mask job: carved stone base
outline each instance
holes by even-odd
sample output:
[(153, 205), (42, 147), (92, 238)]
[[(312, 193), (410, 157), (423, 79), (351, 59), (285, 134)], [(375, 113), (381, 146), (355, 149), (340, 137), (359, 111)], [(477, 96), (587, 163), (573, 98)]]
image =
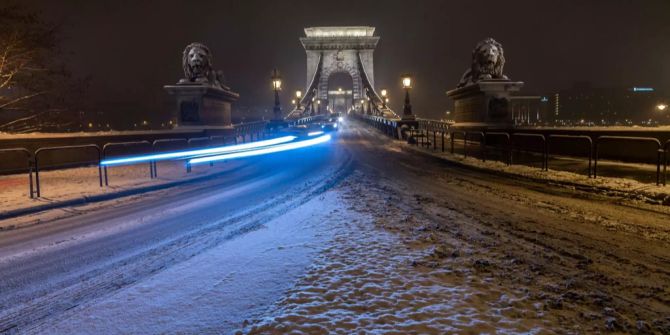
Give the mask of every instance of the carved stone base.
[(167, 85), (163, 87), (169, 94), (175, 96), (177, 105), (176, 113), (173, 117), (179, 127), (208, 126), (227, 127), (232, 125), (231, 114), (231, 104), (239, 99), (239, 94), (231, 91), (207, 85), (199, 85)]
[(509, 127), (513, 125), (513, 120), (511, 110), (509, 106), (511, 94), (520, 90), (524, 83), (505, 80), (487, 80), (446, 92), (453, 99), (455, 104), (454, 119), (457, 126), (478, 127)]

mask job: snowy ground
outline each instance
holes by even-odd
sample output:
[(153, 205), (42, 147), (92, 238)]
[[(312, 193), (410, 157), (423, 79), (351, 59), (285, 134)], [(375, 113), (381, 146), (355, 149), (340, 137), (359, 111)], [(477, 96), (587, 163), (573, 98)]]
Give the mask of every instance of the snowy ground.
[[(490, 332), (537, 333), (542, 329), (558, 325), (548, 314), (542, 305), (529, 298), (527, 292), (521, 288), (511, 290), (498, 284), (490, 276), (475, 269), (462, 269), (451, 250), (413, 239), (397, 229), (386, 229), (393, 225), (405, 226), (408, 222), (400, 210), (386, 201), (379, 189), (359, 174), (343, 184), (335, 194), (341, 194), (340, 206), (328, 214), (330, 241), (316, 258), (308, 271), (266, 317), (249, 326), (243, 331), (252, 334), (324, 334), (330, 332), (344, 334), (378, 334), (392, 332), (403, 334), (477, 333)], [(442, 266), (435, 266), (434, 261), (447, 258)]]
[(441, 136), (436, 136), (437, 143), (435, 150), (432, 146), (410, 145), (400, 141), (395, 141), (396, 145), (408, 150), (418, 151), (449, 161), (459, 163), (476, 168), (537, 180), (549, 183), (568, 185), (615, 196), (624, 196), (654, 203), (670, 205), (670, 186), (656, 185), (656, 165), (631, 163), (603, 160), (598, 161), (598, 178), (589, 178), (588, 173), (588, 158), (582, 158), (555, 156), (550, 157), (548, 171), (541, 170), (541, 155), (526, 155), (522, 162), (517, 162), (513, 165), (509, 166), (502, 162), (502, 157), (494, 155), (489, 151), (489, 157), (487, 161), (482, 161), (479, 155), (479, 143), (468, 143), (468, 157), (464, 157), (462, 153), (463, 140), (455, 140), (455, 154), (450, 154), (449, 139), (445, 139), (445, 152), (441, 151)]
[[(108, 186), (99, 187), (99, 172), (97, 166), (47, 171), (40, 171), (41, 197), (30, 199), (29, 194), (29, 182), (27, 174), (0, 176), (0, 213), (13, 210), (29, 208), (53, 203), (76, 199), (83, 199), (88, 196), (117, 192), (137, 188), (199, 178), (201, 177), (229, 172), (243, 168), (249, 163), (237, 161), (216, 164), (213, 168), (208, 165), (194, 166), (191, 173), (187, 173), (183, 161), (167, 161), (158, 163), (158, 178), (150, 179), (148, 164), (108, 167)], [(37, 216), (28, 216), (9, 220), (0, 220), (0, 230), (14, 228), (24, 225), (37, 223)]]
[(389, 140), (359, 124), (345, 124), (335, 145), (279, 158), (258, 160), (225, 180), (160, 192), (116, 208), (95, 209), (51, 222), (0, 232), (0, 293), (0, 332), (135, 334), (175, 333), (184, 334), (374, 334), (515, 333), (670, 333), (670, 208), (632, 199), (472, 170), (405, 149), (407, 145)]

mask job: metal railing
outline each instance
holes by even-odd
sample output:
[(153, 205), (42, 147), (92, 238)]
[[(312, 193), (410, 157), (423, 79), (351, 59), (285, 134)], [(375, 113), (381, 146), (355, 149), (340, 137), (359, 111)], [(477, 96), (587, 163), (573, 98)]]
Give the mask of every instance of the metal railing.
[(545, 136), (541, 134), (525, 133), (519, 133), (513, 132), (510, 134), (511, 138), (511, 142), (512, 152), (510, 155), (510, 161), (509, 165), (512, 165), (514, 161), (513, 156), (514, 148), (519, 152), (525, 151), (534, 152), (538, 152), (536, 151), (530, 150), (530, 148), (522, 146), (516, 144), (515, 138), (536, 138), (542, 140), (542, 149), (543, 150), (539, 151), (542, 155), (541, 169), (546, 171), (547, 161), (547, 149), (546, 140)]
[[(485, 135), (487, 138), (492, 136), (501, 137), (505, 139), (505, 145), (504, 149), (505, 155), (505, 164), (509, 166), (512, 164), (512, 158), (511, 137), (509, 133), (503, 132), (486, 132)], [(489, 147), (490, 146), (488, 142), (486, 143)]]
[(249, 137), (249, 141), (254, 141), (254, 135), (256, 136), (256, 140), (260, 140), (261, 136), (265, 137), (265, 132), (267, 125), (267, 121), (255, 121), (257, 122), (244, 123), (235, 125), (235, 137), (237, 142), (237, 138), (241, 137), (243, 143), (246, 143), (246, 138), (248, 134)]
[(657, 159), (656, 166), (656, 185), (660, 185), (661, 158), (663, 153), (663, 148), (661, 143), (657, 138), (642, 137), (614, 136), (599, 136), (595, 142), (595, 157), (593, 167), (593, 177), (596, 178), (597, 176), (597, 170), (599, 154), (599, 150), (603, 141), (629, 141), (646, 142), (656, 144)]
[[(218, 142), (222, 145), (226, 145), (231, 138), (237, 144), (237, 136), (248, 136), (251, 141), (267, 137), (265, 131), (267, 121), (260, 121), (243, 124), (235, 125), (234, 136), (226, 136), (220, 135), (208, 137), (158, 139), (152, 142), (146, 141), (113, 142), (107, 143), (100, 148), (97, 144), (89, 144), (65, 146), (42, 147), (35, 150), (34, 154), (29, 150), (25, 148), (12, 148), (0, 149), (0, 154), (14, 152), (18, 152), (26, 154), (29, 179), (29, 196), (32, 198), (41, 196), (42, 187), (40, 179), (40, 169), (41, 157), (45, 152), (75, 150), (94, 150), (97, 155), (96, 161), (98, 168), (99, 187), (103, 187), (103, 176), (105, 186), (109, 186), (109, 175), (107, 166), (102, 166), (101, 161), (110, 156), (109, 151), (114, 148), (138, 146), (146, 146), (153, 152), (161, 152), (158, 147), (167, 143), (179, 143), (183, 148), (192, 147), (199, 142), (207, 142), (211, 145)], [(60, 169), (64, 167), (81, 166), (85, 164), (89, 164), (93, 161), (79, 161), (66, 163), (68, 164), (57, 166), (49, 166), (49, 168), (56, 168)], [(157, 161), (150, 161), (149, 165), (150, 179), (158, 178)], [(187, 163), (186, 170), (190, 173), (190, 167)], [(33, 183), (33, 170), (35, 178)]]
[[(102, 151), (102, 155), (103, 159), (107, 159), (108, 155), (107, 151), (112, 148), (124, 147), (141, 146), (147, 146), (152, 150), (152, 144), (148, 141), (144, 140), (142, 141), (120, 142), (115, 142), (107, 143), (103, 146)], [(103, 167), (104, 181), (105, 186), (109, 186), (108, 168), (107, 164)], [(153, 178), (153, 169), (151, 163), (149, 165), (150, 178)]]
[(33, 165), (34, 161), (32, 153), (28, 149), (24, 148), (8, 148), (4, 149), (0, 149), (0, 154), (4, 153), (17, 152), (25, 154), (27, 158), (27, 164), (29, 180), (29, 197), (32, 198), (35, 196), (33, 182)]
[[(529, 152), (541, 155), (541, 170), (548, 171), (551, 152), (553, 148), (551, 144), (561, 140), (573, 141), (577, 143), (582, 143), (587, 152), (588, 163), (587, 175), (596, 179), (598, 171), (598, 161), (603, 143), (609, 141), (642, 142), (655, 144), (656, 185), (667, 185), (667, 174), (668, 158), (670, 150), (670, 139), (663, 143), (658, 138), (633, 136), (585, 135), (552, 134), (551, 130), (543, 129), (533, 132), (520, 132), (515, 130), (503, 131), (479, 131), (455, 128), (448, 123), (440, 121), (419, 119), (417, 128), (406, 128), (413, 139), (415, 145), (424, 145), (428, 142), (427, 138), (431, 135), (433, 140), (432, 149), (437, 151), (437, 134), (440, 133), (442, 141), (441, 150), (445, 151), (445, 137), (448, 133), (450, 144), (450, 152), (454, 155), (454, 143), (459, 134), (463, 141), (463, 156), (468, 157), (468, 142), (476, 133), (480, 139), (481, 151), (481, 158), (484, 162), (487, 158), (487, 149), (491, 147), (500, 148), (505, 154), (504, 159), (508, 165), (513, 165), (513, 152)], [(359, 119), (380, 130), (391, 137), (400, 139), (400, 136), (392, 136), (393, 132), (398, 133), (402, 130), (395, 125), (396, 129), (390, 131), (386, 128), (391, 120), (379, 116), (365, 115), (355, 115)], [(488, 141), (495, 136), (503, 139), (502, 146), (498, 145), (499, 141)], [(581, 154), (570, 153), (564, 155), (573, 157), (577, 156), (585, 157)], [(528, 141), (535, 138), (535, 145)], [(520, 140), (524, 137), (528, 140)]]
[(593, 177), (592, 176), (592, 171), (593, 149), (593, 141), (590, 136), (582, 135), (570, 135), (554, 134), (550, 134), (547, 138), (547, 152), (545, 157), (547, 161), (546, 165), (548, 170), (549, 157), (551, 149), (550, 146), (552, 139), (567, 139), (580, 140), (585, 142), (589, 145), (587, 146), (588, 152), (588, 164), (587, 173), (589, 178)]
[[(39, 158), (40, 154), (44, 152), (55, 151), (72, 150), (81, 149), (94, 149), (97, 154), (97, 160), (99, 180), (99, 186), (103, 187), (102, 171), (100, 163), (101, 159), (101, 150), (99, 146), (94, 144), (88, 144), (86, 145), (60, 146), (52, 147), (48, 147), (40, 148), (36, 150), (34, 155), (35, 175), (36, 196), (39, 197), (41, 196), (40, 180), (39, 175)], [(78, 162), (73, 164), (79, 165), (86, 162)]]
[[(159, 145), (169, 143), (182, 143), (184, 144), (183, 148), (188, 147), (188, 140), (184, 138), (169, 138), (167, 139), (159, 139), (152, 142), (152, 149), (155, 153), (159, 151), (155, 148)], [(157, 162), (154, 160), (150, 162), (151, 169), (153, 173), (152, 172), (151, 178), (153, 179), (158, 177)], [(190, 168), (188, 165), (186, 168), (187, 172), (190, 172)]]

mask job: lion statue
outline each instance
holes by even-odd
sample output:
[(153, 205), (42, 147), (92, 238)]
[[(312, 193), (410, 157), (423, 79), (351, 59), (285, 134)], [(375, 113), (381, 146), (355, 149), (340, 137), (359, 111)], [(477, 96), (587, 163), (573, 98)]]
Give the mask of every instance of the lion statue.
[(190, 44), (184, 49), (182, 59), (182, 65), (185, 78), (180, 80), (178, 84), (201, 84), (210, 85), (215, 87), (224, 88), (223, 83), (223, 72), (213, 70), (212, 65), (213, 58), (209, 48), (204, 44), (195, 42)]
[(505, 61), (502, 45), (492, 38), (488, 38), (479, 42), (474, 49), (472, 53), (472, 63), (471, 68), (466, 71), (462, 77), (457, 87), (462, 87), (476, 83), (482, 80), (489, 80), (493, 79), (508, 80), (508, 77), (503, 74), (503, 69)]

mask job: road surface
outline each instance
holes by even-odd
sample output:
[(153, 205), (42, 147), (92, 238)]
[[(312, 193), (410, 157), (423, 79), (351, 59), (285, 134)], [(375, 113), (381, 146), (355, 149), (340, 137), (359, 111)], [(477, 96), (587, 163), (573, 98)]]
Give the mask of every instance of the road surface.
[[(290, 265), (271, 257), (260, 247), (245, 249), (244, 241), (261, 227), (274, 227), (279, 217), (290, 225), (294, 217), (330, 224), (320, 213), (319, 198), (333, 189), (349, 195), (322, 206), (338, 206), (373, 217), (366, 228), (404, 237), (400, 241), (412, 247), (433, 250), (428, 259), (416, 261), (414, 267), (459, 269), (510, 290), (524, 290), (529, 307), (539, 303), (543, 327), (578, 331), (609, 329), (613, 330), (670, 332), (670, 239), (669, 212), (666, 208), (459, 168), (403, 150), (401, 146), (352, 121), (347, 121), (334, 142), (307, 149), (251, 159), (245, 167), (210, 181), (154, 193), (131, 201), (73, 209), (70, 216), (19, 229), (0, 232), (0, 332), (87, 333), (91, 328), (101, 333), (132, 332), (172, 332), (227, 333), (243, 327), (244, 320), (257, 319), (311, 268), (312, 256), (297, 256)], [(164, 328), (133, 327), (130, 320), (109, 320), (101, 306), (112, 297), (133, 297), (133, 304), (144, 304), (142, 286), (156, 278), (176, 276), (189, 270), (184, 264), (207, 264), (223, 254), (211, 252), (237, 244), (238, 258), (262, 255), (268, 276), (279, 276), (273, 283), (249, 287), (271, 287), (247, 305), (232, 304), (246, 294), (243, 283), (253, 275), (206, 287), (232, 285), (240, 290), (226, 295), (237, 313), (188, 325), (189, 318), (172, 317), (160, 320)], [(318, 229), (301, 235), (296, 232), (258, 237), (270, 245), (274, 236), (290, 245), (294, 239), (319, 240)], [(274, 319), (246, 329), (252, 333), (279, 332)], [(186, 280), (172, 289), (193, 292), (204, 289)], [(211, 314), (211, 306), (188, 305), (190, 314)], [(375, 330), (369, 323), (346, 320), (351, 329)], [(255, 262), (236, 264), (233, 259), (226, 271), (237, 272)], [(77, 320), (79, 311), (87, 311), (87, 320)], [(115, 329), (108, 326), (118, 321), (123, 325)], [(264, 277), (262, 270), (246, 271)], [(510, 317), (524, 320), (525, 314)], [(299, 322), (290, 327), (301, 330)], [(211, 274), (224, 276), (223, 270)], [(122, 310), (113, 317), (123, 317)]]

